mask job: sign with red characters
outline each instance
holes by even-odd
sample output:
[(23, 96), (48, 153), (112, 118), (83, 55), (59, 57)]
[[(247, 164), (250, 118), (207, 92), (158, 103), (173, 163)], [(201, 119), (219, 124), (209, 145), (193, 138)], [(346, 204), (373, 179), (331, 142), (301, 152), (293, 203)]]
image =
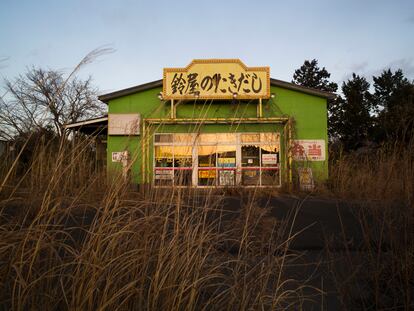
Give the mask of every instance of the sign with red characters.
[(326, 157), (325, 144), (325, 140), (293, 140), (292, 143), (291, 150), (294, 161), (325, 161)]

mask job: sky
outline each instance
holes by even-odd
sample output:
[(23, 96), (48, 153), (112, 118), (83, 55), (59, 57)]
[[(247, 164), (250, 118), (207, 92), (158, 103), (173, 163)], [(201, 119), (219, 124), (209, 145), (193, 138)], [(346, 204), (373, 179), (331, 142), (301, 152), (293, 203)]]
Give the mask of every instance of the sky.
[(367, 0), (328, 1), (316, 0), (310, 1), (220, 0), (188, 1), (76, 0), (68, 1), (58, 0), (50, 1), (0, 0), (0, 88), (4, 87), (4, 79), (13, 79), (33, 66), (47, 69), (60, 70), (68, 74), (88, 53), (97, 48), (110, 48), (113, 52), (101, 56), (78, 72), (80, 78), (92, 77), (95, 85), (101, 94), (161, 79), (163, 67), (185, 67), (192, 59), (207, 58), (239, 58), (248, 66), (270, 66), (272, 78), (291, 81), (295, 69), (299, 68), (305, 60), (317, 59), (320, 67), (325, 67), (331, 74), (331, 80), (340, 84), (354, 73), (368, 77), (369, 82), (385, 68), (401, 69), (410, 80), (414, 79), (414, 0), (375, 1)]

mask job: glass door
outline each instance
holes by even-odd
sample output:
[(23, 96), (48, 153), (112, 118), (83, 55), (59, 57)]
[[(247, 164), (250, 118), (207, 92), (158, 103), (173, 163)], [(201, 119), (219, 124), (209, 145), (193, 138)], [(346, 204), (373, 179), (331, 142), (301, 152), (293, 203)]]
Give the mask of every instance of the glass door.
[(236, 159), (237, 139), (237, 133), (207, 133), (205, 134), (199, 134), (198, 139), (197, 153), (198, 161), (198, 171), (197, 186), (234, 186), (236, 183), (236, 175), (237, 163)]
[(280, 185), (280, 170), (279, 163), (280, 159), (279, 144), (279, 135), (275, 133), (261, 133), (261, 185), (264, 186)]
[(256, 134), (241, 134), (241, 181), (242, 185), (249, 186), (260, 186), (260, 135), (255, 133)]
[(216, 185), (216, 179), (217, 175), (216, 168), (216, 145), (210, 146), (198, 146), (198, 186), (212, 186)]

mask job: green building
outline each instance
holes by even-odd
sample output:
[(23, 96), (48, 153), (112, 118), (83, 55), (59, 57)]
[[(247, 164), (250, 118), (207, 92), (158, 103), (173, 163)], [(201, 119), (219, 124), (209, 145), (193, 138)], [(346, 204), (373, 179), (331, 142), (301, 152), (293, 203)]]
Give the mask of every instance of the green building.
[(324, 181), (328, 176), (327, 101), (333, 94), (270, 78), (270, 67), (246, 67), (241, 61), (232, 59), (195, 60), (184, 68), (165, 68), (163, 79), (103, 95), (98, 98), (108, 105), (108, 117), (77, 123), (85, 127), (104, 122), (108, 124), (107, 145), (107, 169), (110, 174), (122, 172), (135, 183), (162, 186), (226, 187), (233, 186), (243, 186), (278, 187), (290, 184), (298, 179), (299, 173), (311, 171), (312, 181)]

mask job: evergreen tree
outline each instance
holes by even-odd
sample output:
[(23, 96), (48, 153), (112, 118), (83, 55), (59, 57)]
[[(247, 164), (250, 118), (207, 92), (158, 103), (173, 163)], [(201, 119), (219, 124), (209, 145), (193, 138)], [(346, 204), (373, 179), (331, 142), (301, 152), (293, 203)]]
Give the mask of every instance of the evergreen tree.
[(364, 77), (361, 77), (353, 73), (352, 78), (342, 84), (342, 91), (344, 98), (338, 97), (331, 108), (330, 124), (331, 136), (335, 137), (341, 142), (346, 150), (355, 149), (363, 145), (368, 139), (369, 141), (372, 131), (372, 123), (373, 121), (371, 115), (373, 101), (369, 89), (370, 85)]
[(336, 92), (338, 88), (337, 84), (329, 81), (330, 74), (324, 67), (320, 68), (318, 66), (318, 62), (316, 59), (310, 60), (305, 60), (304, 64), (298, 69), (294, 73), (292, 83), (324, 91), (331, 92)]
[(373, 77), (375, 91), (373, 95), (373, 100), (378, 107), (377, 111), (378, 115), (376, 119), (375, 134), (375, 139), (380, 142), (389, 139), (408, 140), (413, 133), (412, 129), (414, 126), (414, 86), (404, 75), (401, 69), (393, 72), (389, 69), (383, 71), (380, 76)]

